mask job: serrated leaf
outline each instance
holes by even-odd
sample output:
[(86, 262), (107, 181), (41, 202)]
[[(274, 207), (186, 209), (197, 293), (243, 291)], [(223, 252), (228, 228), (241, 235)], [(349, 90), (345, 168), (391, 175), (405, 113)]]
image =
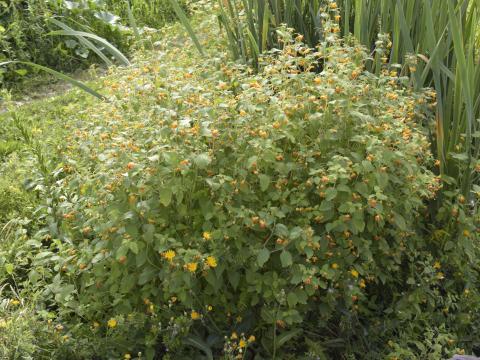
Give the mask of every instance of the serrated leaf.
[(200, 169), (204, 169), (208, 167), (208, 166), (211, 162), (212, 161), (209, 155), (205, 153), (203, 153), (198, 155), (194, 158), (194, 162), (196, 166)]
[(295, 307), (295, 306), (298, 302), (298, 300), (296, 294), (292, 292), (290, 292), (287, 296), (287, 300), (288, 304), (291, 308)]
[(166, 187), (162, 189), (161, 189), (159, 194), (160, 202), (160, 203), (166, 207), (170, 205), (172, 198), (172, 192), (171, 188), (167, 187)]
[(281, 263), (283, 267), (287, 267), (291, 265), (292, 265), (293, 261), (292, 260), (292, 255), (287, 250), (283, 250), (280, 256)]
[(264, 248), (261, 250), (260, 250), (257, 256), (257, 262), (260, 267), (261, 267), (269, 260), (270, 256), (270, 252), (268, 249)]
[(262, 191), (266, 191), (270, 185), (271, 179), (269, 176), (262, 174), (260, 174), (259, 177), (260, 187)]

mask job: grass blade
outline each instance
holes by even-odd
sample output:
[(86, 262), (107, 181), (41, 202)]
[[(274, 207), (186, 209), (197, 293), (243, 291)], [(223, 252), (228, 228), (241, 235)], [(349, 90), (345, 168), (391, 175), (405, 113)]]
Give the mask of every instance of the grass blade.
[(199, 52), (202, 56), (205, 56), (204, 52), (200, 43), (185, 13), (180, 6), (176, 0), (169, 0), (169, 1), (173, 8), (176, 14), (180, 21), (187, 31)]
[(44, 71), (53, 75), (62, 80), (64, 80), (81, 89), (93, 96), (97, 97), (101, 100), (106, 100), (106, 97), (97, 92), (83, 83), (57, 71), (41, 65), (29, 62), (23, 61), (8, 61), (0, 63), (0, 67), (5, 66), (11, 64), (21, 64), (29, 66), (36, 69)]
[(116, 59), (124, 65), (127, 66), (131, 65), (128, 59), (114, 46), (105, 39), (93, 34), (85, 32), (72, 30), (56, 30), (58, 31), (53, 31), (48, 34), (51, 35), (59, 35), (68, 36), (83, 37), (90, 38), (98, 42), (104, 46)]

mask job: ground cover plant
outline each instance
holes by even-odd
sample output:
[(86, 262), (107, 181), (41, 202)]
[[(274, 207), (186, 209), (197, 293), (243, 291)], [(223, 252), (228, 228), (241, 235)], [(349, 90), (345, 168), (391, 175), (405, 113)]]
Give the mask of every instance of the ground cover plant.
[[(9, 236), (28, 240), (29, 266), (17, 265), (13, 251), (4, 251), (3, 260), (7, 283), (41, 295), (39, 315), (58, 340), (55, 356), (118, 358), (124, 356), (170, 357), (281, 358), (344, 356), (418, 356), (432, 352), (431, 356), (446, 356), (458, 346), (475, 345), (457, 334), (476, 333), (467, 325), (476, 318), (476, 269), (464, 258), (474, 260), (477, 251), (471, 242), (475, 229), (458, 201), (445, 209), (458, 214), (435, 233), (417, 218), (425, 216), (427, 203), (438, 191), (442, 183), (430, 170), (434, 162), (421, 124), (431, 116), (432, 93), (413, 94), (403, 85), (408, 80), (386, 70), (379, 78), (364, 71), (366, 55), (363, 49), (350, 40), (343, 44), (334, 36), (313, 52), (284, 28), (283, 49), (262, 57), (261, 72), (256, 75), (243, 65), (225, 65), (225, 56), (200, 62), (193, 48), (167, 48), (154, 59), (139, 60), (133, 69), (119, 70), (103, 82), (110, 102), (65, 103), (47, 124), (61, 121), (50, 141), (41, 130), (31, 132), (21, 111), (12, 119), (31, 154), (35, 156), (36, 172), (28, 178), (41, 206), (36, 214), (38, 224), (17, 224)], [(413, 336), (421, 342), (426, 339), (441, 345), (433, 350), (409, 345), (403, 338)], [(9, 307), (22, 303), (10, 292)]]
[(460, 190), (439, 173), (429, 139), (429, 125), (434, 122), (437, 97), (432, 89), (413, 90), (409, 78), (394, 65), (382, 63), (376, 75), (368, 71), (370, 53), (352, 37), (340, 38), (335, 10), (324, 18), (324, 32), (317, 47), (304, 43), (309, 39), (284, 26), (277, 28), (277, 48), (259, 56), (256, 66), (230, 61), (225, 38), (219, 37), (212, 8), (208, 7), (191, 24), (197, 35), (195, 45), (177, 24), (161, 30), (162, 40), (156, 51), (139, 51), (129, 67), (111, 68), (103, 79), (88, 85), (104, 96), (104, 102), (79, 90), (17, 108), (11, 103), (1, 118), (2, 180), (0, 184), (0, 358), (17, 359), (444, 359), (456, 353), (471, 353), (479, 348), (478, 216)]
[(277, 29), (283, 22), (305, 35), (306, 42), (313, 47), (322, 37), (325, 22), (331, 16), (335, 16), (339, 24), (330, 31), (347, 36), (352, 34), (371, 51), (371, 58), (366, 65), (369, 70), (379, 73), (384, 63), (397, 64), (402, 74), (409, 75), (414, 88), (433, 87), (437, 94), (437, 119), (431, 130), (432, 149), (440, 162), (440, 172), (456, 181), (456, 185), (462, 189), (463, 195), (474, 202), (473, 187), (479, 185), (476, 170), (479, 145), (475, 134), (477, 130), (477, 119), (480, 115), (480, 72), (477, 35), (479, 19), (480, 3), (474, 0), (445, 1), (441, 0), (401, 0), (385, 1), (343, 0), (335, 1), (325, 0), (303, 1), (286, 0), (264, 1), (222, 1), (218, 2), (220, 21), (228, 37), (229, 48), (233, 57), (257, 66), (261, 51), (278, 46)]

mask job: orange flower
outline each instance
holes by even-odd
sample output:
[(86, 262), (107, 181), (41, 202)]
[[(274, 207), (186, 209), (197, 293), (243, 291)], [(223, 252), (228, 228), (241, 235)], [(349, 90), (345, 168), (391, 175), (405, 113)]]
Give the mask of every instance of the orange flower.
[(199, 320), (201, 317), (201, 315), (197, 312), (194, 310), (192, 310), (191, 315), (191, 319), (194, 320)]
[(186, 266), (188, 271), (194, 273), (197, 269), (197, 263), (193, 262), (192, 263), (188, 263)]

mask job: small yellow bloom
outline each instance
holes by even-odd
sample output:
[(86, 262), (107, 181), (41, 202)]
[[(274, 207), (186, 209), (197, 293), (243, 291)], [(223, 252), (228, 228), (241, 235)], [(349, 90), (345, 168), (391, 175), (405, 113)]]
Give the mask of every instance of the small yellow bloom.
[(239, 342), (239, 347), (242, 348), (246, 347), (247, 343), (244, 339), (241, 339)]
[(194, 320), (199, 320), (201, 316), (199, 313), (194, 310), (191, 313), (191, 319)]
[(441, 280), (444, 279), (445, 276), (444, 275), (442, 272), (438, 272), (440, 273), (437, 273), (437, 279)]
[(436, 261), (433, 266), (435, 269), (440, 269), (441, 267), (441, 265), (439, 261)]
[(164, 251), (163, 255), (168, 261), (172, 261), (176, 255), (175, 251), (171, 250), (169, 250), (165, 252)]
[(362, 278), (359, 282), (360, 289), (361, 288), (365, 288), (366, 286), (365, 280), (363, 279)]
[(204, 232), (203, 233), (203, 238), (206, 240), (210, 240), (211, 238), (211, 233), (206, 231)]
[(11, 301), (10, 299), (10, 304), (16, 306), (20, 304), (20, 301), (16, 299), (12, 299)]
[(237, 339), (238, 337), (237, 333), (235, 332), (233, 332), (230, 338), (233, 340)]
[(131, 359), (131, 355), (128, 353), (127, 352), (124, 356), (124, 359), (129, 360)]
[(251, 343), (255, 341), (256, 339), (254, 335), (252, 335), (248, 338), (248, 342)]
[(187, 266), (187, 270), (190, 272), (194, 273), (197, 269), (198, 266), (197, 263), (193, 262), (192, 263), (188, 263)]
[(99, 323), (96, 321), (93, 322), (93, 327), (96, 328), (100, 327), (100, 323)]
[(108, 319), (107, 326), (110, 328), (115, 328), (117, 326), (117, 322), (116, 319), (112, 318), (109, 321)]
[(210, 304), (207, 308), (208, 311), (212, 311), (213, 309), (213, 308)]
[(211, 268), (215, 268), (217, 265), (217, 261), (214, 256), (210, 256), (208, 257), (207, 257), (206, 261), (207, 265)]
[(339, 268), (339, 265), (337, 263), (333, 263), (331, 266), (333, 270), (334, 269), (335, 270)]
[(354, 278), (358, 278), (359, 274), (358, 271), (357, 271), (354, 269), (353, 268), (350, 272), (351, 274)]

